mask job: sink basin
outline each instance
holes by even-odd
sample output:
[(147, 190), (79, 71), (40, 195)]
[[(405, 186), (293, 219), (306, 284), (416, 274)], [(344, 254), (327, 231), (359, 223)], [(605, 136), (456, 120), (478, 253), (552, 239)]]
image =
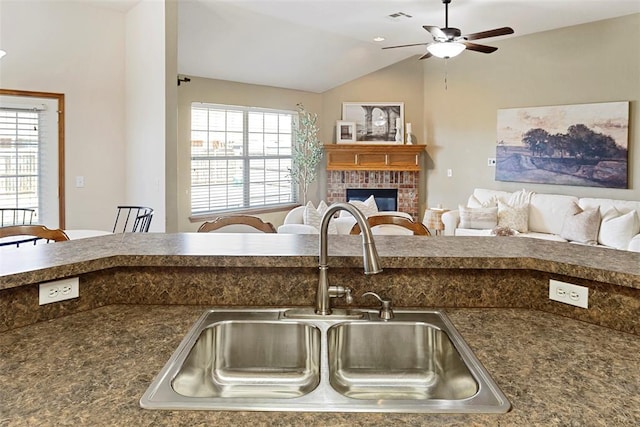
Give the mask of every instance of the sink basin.
[(356, 399), (442, 399), (457, 400), (471, 398), (479, 391), (478, 383), (449, 338), (447, 334), (440, 329), (422, 322), (368, 322), (364, 323), (351, 322), (338, 324), (328, 329), (329, 372), (330, 383), (335, 390), (348, 397)]
[(361, 309), (337, 310), (335, 315), (314, 315), (312, 309), (280, 308), (221, 309), (207, 310), (194, 325), (140, 399), (140, 406), (149, 409), (295, 411), (328, 412), (503, 413), (509, 410), (510, 404), (443, 312), (434, 310), (395, 310), (395, 317), (387, 322), (379, 320), (377, 310)]
[(320, 331), (312, 325), (295, 322), (289, 323), (266, 321), (246, 321), (235, 320), (220, 322), (206, 328), (201, 332), (172, 382), (173, 389), (181, 395), (191, 397), (260, 397), (291, 398), (303, 395), (314, 389), (319, 384)]

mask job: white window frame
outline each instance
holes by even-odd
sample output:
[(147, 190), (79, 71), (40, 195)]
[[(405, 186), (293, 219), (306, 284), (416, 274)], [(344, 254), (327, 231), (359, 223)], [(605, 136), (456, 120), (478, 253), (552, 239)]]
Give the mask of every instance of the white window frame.
[[(276, 208), (297, 202), (296, 188), (290, 175), (294, 137), (294, 126), (297, 116), (295, 111), (194, 102), (191, 106), (190, 181), (190, 211), (192, 217), (221, 213)], [(249, 129), (249, 115), (262, 115), (277, 115), (277, 131), (273, 131)], [(251, 139), (256, 137), (263, 140), (263, 152), (259, 154), (250, 152)], [(225, 114), (224, 126), (220, 128), (220, 123), (212, 124), (211, 111)], [(196, 111), (207, 110), (206, 126), (194, 117)], [(239, 117), (242, 113), (242, 126), (238, 127), (239, 120), (230, 125), (229, 114)], [(273, 167), (256, 168), (255, 164), (261, 162), (270, 163)], [(233, 137), (242, 139), (241, 144), (237, 141), (232, 145)], [(221, 181), (216, 183), (213, 174), (217, 175)], [(216, 169), (215, 163), (227, 165)], [(263, 176), (258, 180), (255, 178), (261, 171)], [(230, 173), (235, 163), (236, 174)], [(225, 195), (221, 196), (220, 188), (225, 190)]]

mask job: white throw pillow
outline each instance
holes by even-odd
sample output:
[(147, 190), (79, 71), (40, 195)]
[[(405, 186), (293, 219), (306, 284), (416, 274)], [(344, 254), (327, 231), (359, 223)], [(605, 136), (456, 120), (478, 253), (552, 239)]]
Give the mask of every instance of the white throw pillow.
[(620, 213), (614, 206), (603, 215), (598, 238), (598, 242), (603, 245), (613, 247), (619, 249), (626, 250), (632, 238), (640, 232), (640, 221), (635, 210), (629, 212), (624, 214)]
[[(372, 195), (364, 201), (354, 200), (349, 200), (349, 203), (356, 207), (363, 213), (365, 217), (369, 217), (369, 216), (378, 212), (378, 208), (373, 195)], [(348, 211), (342, 210), (340, 213), (340, 217), (347, 217), (352, 216)]]
[(467, 203), (467, 207), (472, 208), (478, 208), (497, 207), (497, 198), (494, 196), (492, 197), (488, 200), (484, 202), (481, 202), (476, 196), (472, 194), (469, 198)]
[(629, 243), (628, 247), (627, 248), (628, 251), (636, 252), (640, 252), (640, 234), (635, 236), (634, 236)]
[[(318, 209), (317, 210), (310, 200), (305, 207), (303, 214), (303, 224), (310, 225), (320, 231), (322, 217), (327, 208), (326, 204), (324, 204), (324, 209), (321, 213)], [(329, 221), (328, 232), (330, 234), (337, 234), (337, 229), (335, 223), (331, 220)], [(323, 202), (320, 202), (319, 207), (321, 209)]]
[(527, 191), (526, 189), (522, 189), (522, 190), (512, 193), (507, 203), (509, 205), (513, 207), (518, 207), (529, 206), (533, 192)]
[(561, 231), (560, 236), (569, 241), (592, 245), (597, 245), (601, 216), (598, 208), (583, 210), (576, 206), (576, 212), (568, 214), (564, 220)]
[(521, 206), (512, 206), (499, 200), (498, 201), (498, 227), (507, 227), (522, 233), (528, 232), (528, 204)]
[(460, 204), (458, 208), (460, 219), (459, 227), (467, 229), (492, 229), (497, 225), (498, 217), (498, 207), (477, 207), (479, 208), (465, 207)]
[(316, 209), (320, 215), (324, 215), (324, 214), (328, 208), (328, 206), (324, 200), (321, 200), (319, 203), (317, 208)]

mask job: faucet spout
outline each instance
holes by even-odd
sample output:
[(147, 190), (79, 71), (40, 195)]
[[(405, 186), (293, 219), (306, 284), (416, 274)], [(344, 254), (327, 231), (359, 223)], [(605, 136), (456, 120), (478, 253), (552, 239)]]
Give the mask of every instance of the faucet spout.
[(360, 210), (351, 204), (347, 203), (335, 203), (326, 210), (322, 218), (320, 229), (319, 274), (319, 279), (316, 297), (316, 314), (325, 315), (331, 314), (330, 297), (340, 296), (331, 291), (336, 288), (329, 286), (328, 271), (328, 228), (329, 222), (335, 213), (341, 210), (345, 210), (353, 215), (362, 230), (363, 260), (364, 270), (365, 274), (376, 274), (382, 271), (379, 258), (370, 227), (365, 217)]

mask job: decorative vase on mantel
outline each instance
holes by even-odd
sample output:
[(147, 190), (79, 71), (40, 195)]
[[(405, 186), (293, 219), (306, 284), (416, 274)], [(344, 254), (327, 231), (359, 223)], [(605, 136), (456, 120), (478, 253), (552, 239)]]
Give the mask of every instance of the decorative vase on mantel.
[(412, 138), (412, 127), (411, 123), (407, 123), (406, 126), (406, 135), (405, 144), (414, 144), (414, 140)]
[(395, 125), (396, 129), (395, 138), (396, 143), (401, 144), (402, 144), (402, 125), (401, 120), (400, 118), (396, 118)]

